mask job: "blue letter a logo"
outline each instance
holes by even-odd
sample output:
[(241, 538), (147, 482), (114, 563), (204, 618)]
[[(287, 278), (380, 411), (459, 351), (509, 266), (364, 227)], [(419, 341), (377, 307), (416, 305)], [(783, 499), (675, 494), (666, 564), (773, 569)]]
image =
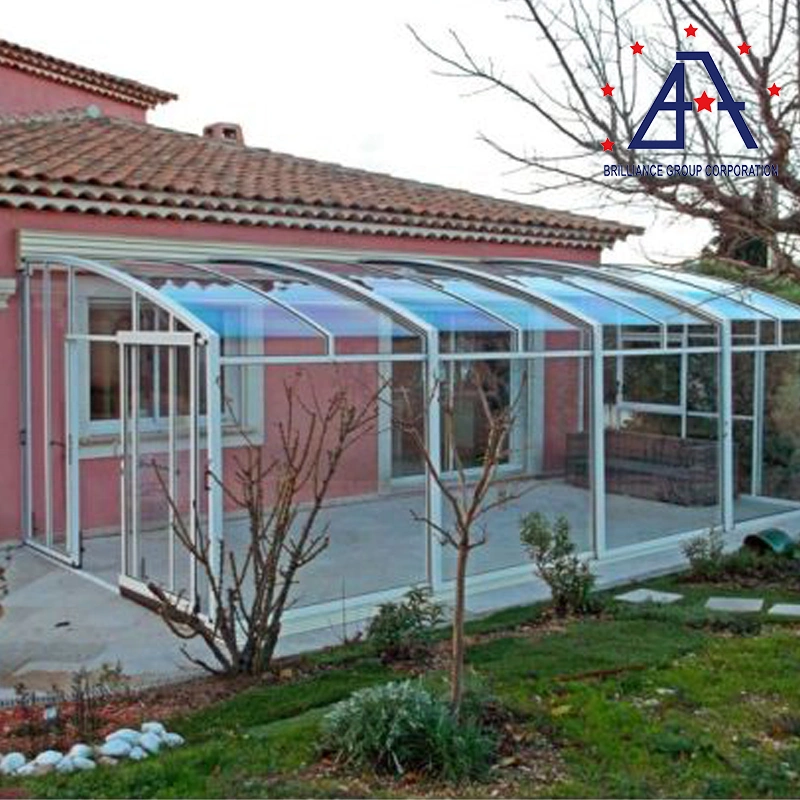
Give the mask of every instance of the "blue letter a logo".
[[(678, 51), (676, 55), (676, 63), (636, 132), (629, 145), (629, 149), (683, 149), (685, 145), (685, 112), (692, 110), (692, 102), (685, 99), (685, 65), (680, 61), (691, 60), (701, 60), (706, 69), (719, 94), (720, 100), (717, 108), (721, 111), (727, 111), (735, 125), (747, 149), (756, 149), (757, 145), (741, 113), (745, 106), (745, 102), (735, 102), (710, 53), (703, 51)], [(654, 120), (657, 113), (663, 111), (676, 111), (675, 139), (671, 139), (645, 140), (644, 137)], [(666, 100), (674, 85), (676, 96), (674, 101)]]

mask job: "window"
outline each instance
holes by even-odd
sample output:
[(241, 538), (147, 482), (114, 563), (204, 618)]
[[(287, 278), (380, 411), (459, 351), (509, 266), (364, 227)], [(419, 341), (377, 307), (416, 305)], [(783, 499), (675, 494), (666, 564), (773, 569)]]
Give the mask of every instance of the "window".
[[(490, 426), (483, 407), (484, 397), (492, 413), (509, 406), (519, 390), (520, 376), (519, 363), (504, 359), (482, 359), (477, 354), (474, 360), (457, 360), (445, 362), (440, 390), (443, 403), (452, 408), (452, 415), (442, 414), (440, 434), (443, 472), (453, 472), (459, 468), (468, 470), (481, 467)], [(392, 441), (392, 478), (423, 474), (424, 468), (416, 436), (409, 431), (413, 427), (422, 437), (426, 409), (422, 378), (423, 372), (419, 364), (411, 362), (397, 362), (392, 365), (393, 430)], [(484, 335), (483, 351), (508, 350), (508, 336), (504, 334)], [(516, 466), (520, 456), (515, 445), (518, 434), (516, 430), (508, 451), (502, 456), (502, 463)], [(473, 341), (470, 349), (481, 352)]]
[[(89, 421), (118, 420), (120, 412), (119, 371), (119, 347), (115, 342), (93, 341), (89, 343)], [(114, 335), (118, 330), (131, 330), (131, 312), (130, 301), (110, 300), (92, 300), (88, 307), (88, 332), (93, 335)]]
[[(81, 439), (85, 445), (99, 444), (98, 455), (105, 452), (99, 443), (119, 434), (120, 406), (120, 346), (107, 338), (134, 328), (130, 292), (89, 279), (81, 282), (76, 301), (76, 330), (98, 338), (87, 340), (81, 354), (81, 373), (87, 377), (80, 389), (80, 421)], [(144, 345), (138, 347), (139, 421), (141, 430), (156, 435), (166, 433), (170, 413), (169, 381), (171, 348), (166, 345)], [(263, 392), (253, 370), (223, 370), (223, 436), (240, 435), (243, 424), (251, 437), (260, 438), (263, 426)], [(244, 340), (236, 333), (247, 328), (246, 310), (227, 308), (221, 323), (221, 349), (223, 356), (263, 352), (263, 342), (255, 339)], [(189, 380), (189, 352), (185, 347), (174, 348), (175, 358), (175, 414), (179, 418), (188, 418), (190, 407)], [(170, 315), (140, 297), (139, 304), (139, 330), (167, 332), (170, 328)], [(205, 415), (206, 403), (202, 356), (198, 371), (198, 412)], [(174, 329), (184, 329), (178, 323)]]

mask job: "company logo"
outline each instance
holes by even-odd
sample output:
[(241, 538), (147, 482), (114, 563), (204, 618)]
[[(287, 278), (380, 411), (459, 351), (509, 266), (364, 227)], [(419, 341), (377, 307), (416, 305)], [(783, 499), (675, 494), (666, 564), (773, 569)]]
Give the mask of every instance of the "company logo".
[[(720, 96), (716, 108), (729, 114), (743, 142), (748, 149), (757, 149), (757, 145), (742, 115), (746, 103), (735, 101), (710, 53), (706, 51), (677, 51), (676, 56), (676, 63), (629, 144), (629, 149), (685, 149), (685, 112), (693, 110), (693, 102), (685, 100), (685, 61), (692, 60), (701, 61)], [(675, 138), (671, 140), (667, 139), (645, 140), (644, 137), (655, 119), (658, 112), (663, 110), (674, 111), (676, 115)], [(709, 97), (705, 91), (695, 101), (698, 105), (698, 112), (705, 110), (711, 111), (711, 105), (718, 99)], [(667, 99), (674, 87), (676, 100), (672, 101)]]
[[(629, 143), (628, 150), (641, 152), (649, 150), (686, 150), (686, 112), (705, 113), (724, 112), (732, 123), (731, 132), (735, 129), (747, 150), (758, 150), (758, 145), (743, 115), (746, 104), (733, 96), (714, 59), (709, 51), (677, 50), (675, 63)], [(679, 164), (633, 160), (633, 152), (629, 158), (621, 156), (618, 162), (604, 165), (603, 172), (604, 177), (658, 177), (679, 175), (689, 177), (709, 176), (753, 177), (778, 175), (778, 166), (774, 164), (759, 164), (751, 160), (727, 163), (692, 163), (683, 158)], [(686, 62), (699, 62), (713, 85), (716, 96), (710, 96), (705, 89), (699, 97), (686, 99)], [(659, 112), (674, 112), (674, 138), (646, 138)], [(780, 97), (781, 88), (774, 83), (767, 88), (767, 103)], [(631, 46), (633, 58), (643, 55), (645, 45), (637, 42)], [(608, 138), (600, 143), (603, 151), (613, 153), (616, 143)], [(738, 46), (739, 57), (749, 56), (752, 47), (745, 42)], [(603, 97), (608, 97), (613, 102), (614, 87), (607, 84), (601, 88)], [(698, 28), (690, 24), (685, 30), (687, 37), (696, 37)], [(674, 100), (670, 98), (674, 90)]]

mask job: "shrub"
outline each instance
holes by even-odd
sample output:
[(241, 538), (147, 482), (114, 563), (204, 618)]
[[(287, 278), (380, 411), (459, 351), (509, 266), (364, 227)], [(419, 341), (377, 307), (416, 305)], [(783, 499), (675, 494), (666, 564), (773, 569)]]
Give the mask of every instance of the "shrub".
[(429, 653), (435, 627), (443, 620), (443, 606), (432, 601), (430, 591), (425, 588), (412, 588), (402, 601), (382, 604), (368, 629), (367, 638), (385, 661), (416, 659), (424, 656)]
[(720, 528), (712, 527), (706, 534), (695, 537), (682, 544), (682, 550), (690, 565), (690, 574), (695, 578), (709, 580), (718, 577), (723, 572), (724, 558), (724, 540)]
[(588, 565), (576, 555), (574, 545), (570, 538), (570, 524), (564, 516), (559, 516), (552, 525), (544, 515), (534, 511), (523, 518), (520, 538), (534, 564), (535, 572), (550, 588), (556, 613), (562, 615), (569, 613), (585, 613), (591, 609), (590, 594), (595, 582), (595, 577), (591, 572)]
[(481, 778), (489, 769), (495, 745), (492, 738), (476, 719), (463, 714), (459, 722), (455, 719), (447, 702), (433, 694), (418, 682), (404, 681), (361, 690), (338, 704), (324, 717), (321, 728), (321, 744), (323, 751), (334, 754), (339, 761), (361, 768), (371, 767), (378, 773), (401, 775), (411, 771), (452, 781)]

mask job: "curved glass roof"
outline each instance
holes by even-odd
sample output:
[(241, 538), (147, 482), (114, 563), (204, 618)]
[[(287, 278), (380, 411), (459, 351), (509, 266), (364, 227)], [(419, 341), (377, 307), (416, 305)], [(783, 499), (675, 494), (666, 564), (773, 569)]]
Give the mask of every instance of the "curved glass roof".
[(717, 278), (691, 273), (641, 267), (601, 267), (600, 273), (623, 276), (643, 289), (666, 293), (696, 308), (699, 312), (708, 311), (716, 317), (732, 321), (755, 320), (795, 320), (800, 318), (800, 307), (756, 289)]
[[(586, 332), (602, 329), (604, 342), (626, 342), (626, 334), (658, 333), (651, 346), (667, 348), (667, 333), (684, 327), (687, 346), (714, 346), (708, 335), (721, 320), (741, 324), (800, 321), (800, 307), (758, 290), (703, 275), (637, 266), (629, 267), (525, 260), (470, 262), (394, 257), (361, 261), (245, 259), (218, 260), (199, 263), (120, 261), (108, 266), (66, 257), (62, 262), (115, 277), (173, 311), (179, 309), (220, 336), (224, 356), (318, 355), (423, 354), (436, 334), (441, 352), (459, 354), (558, 349), (586, 350)], [(611, 338), (604, 333), (610, 329), (623, 335)]]

